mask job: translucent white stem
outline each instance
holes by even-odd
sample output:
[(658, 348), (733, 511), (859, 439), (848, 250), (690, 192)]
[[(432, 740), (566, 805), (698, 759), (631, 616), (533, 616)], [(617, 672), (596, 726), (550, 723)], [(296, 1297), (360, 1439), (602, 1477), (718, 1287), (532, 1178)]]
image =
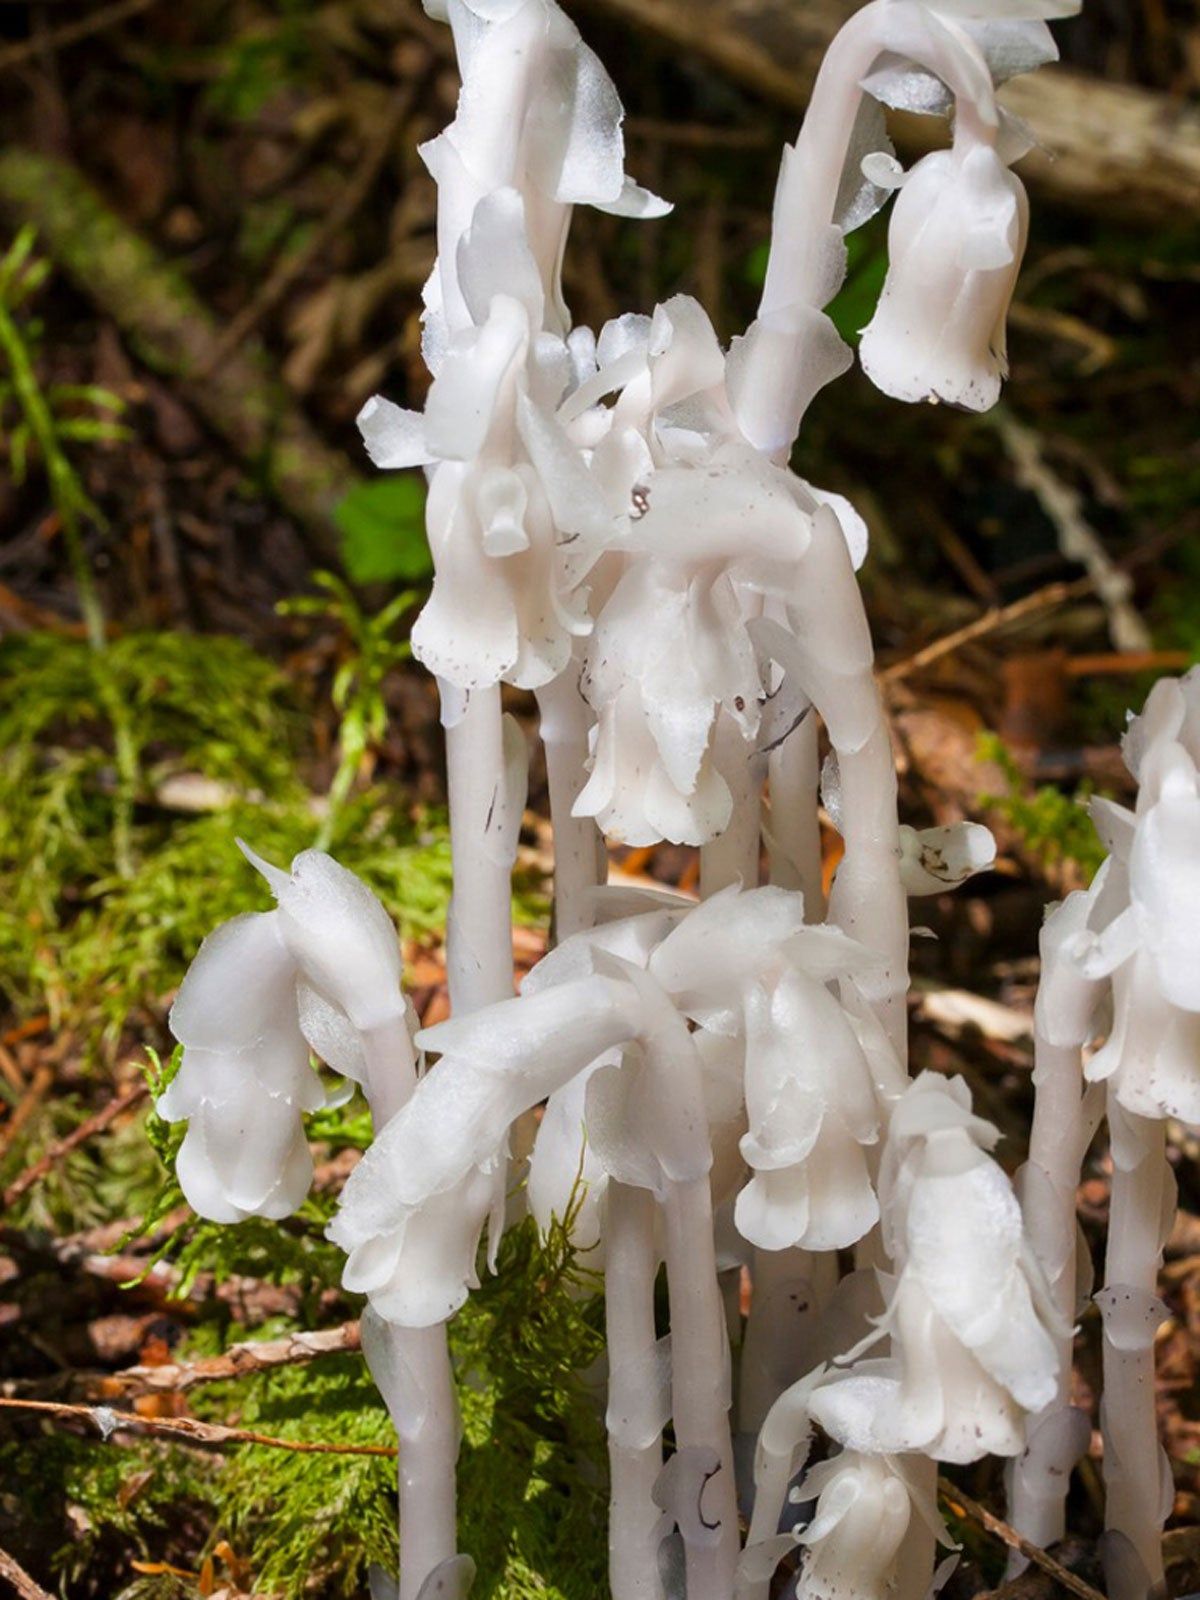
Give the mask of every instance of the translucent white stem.
[[(1156, 1422), (1154, 1342), (1157, 1320), (1152, 1308), (1157, 1286), (1169, 1176), (1165, 1150), (1165, 1123), (1120, 1113), (1128, 1133), (1128, 1148), (1114, 1153), (1104, 1292), (1110, 1298), (1104, 1315), (1102, 1420), (1107, 1528), (1127, 1538), (1145, 1571), (1137, 1577), (1115, 1553), (1108, 1572), (1110, 1600), (1146, 1600), (1148, 1587), (1162, 1582), (1163, 1458)], [(1122, 1306), (1133, 1306), (1139, 1326), (1136, 1333), (1122, 1313)]]
[[(459, 1419), (444, 1323), (424, 1329), (405, 1329), (387, 1323), (379, 1329), (391, 1353), (371, 1369), (381, 1391), (394, 1382), (398, 1392), (382, 1394), (392, 1416), (412, 1418), (399, 1427), (398, 1493), (399, 1497), (400, 1565), (399, 1600), (416, 1600), (422, 1585), (437, 1566), (457, 1553), (456, 1514), (456, 1469), (459, 1445)], [(362, 1034), (367, 1067), (365, 1090), (376, 1130), (382, 1128), (408, 1098), (416, 1084), (415, 1053), (403, 1018)]]
[[(1035, 1039), (1035, 1100), (1028, 1165), (1023, 1174), (1024, 1213), (1030, 1243), (1046, 1275), (1052, 1297), (1066, 1331), (1059, 1336), (1056, 1398), (1030, 1421), (1029, 1436), (1032, 1443), (1041, 1425), (1057, 1431), (1062, 1442), (1069, 1417), (1077, 1277), (1076, 1191), (1087, 1135), (1084, 1118), (1082, 1052), (1078, 1045), (1055, 1046), (1039, 1035)], [(1058, 1454), (1054, 1472), (1045, 1472), (1037, 1448), (1014, 1460), (1010, 1473), (1009, 1519), (1019, 1532), (1042, 1549), (1059, 1542), (1065, 1533), (1070, 1470)], [(1024, 1561), (1011, 1560), (1010, 1576), (1023, 1569)]]
[(590, 892), (606, 880), (607, 864), (604, 843), (593, 819), (573, 817), (572, 808), (586, 781), (589, 752), (588, 732), (591, 717), (578, 687), (578, 667), (573, 663), (563, 674), (537, 692), (541, 736), (545, 752), (554, 849), (554, 935), (557, 942), (592, 925)]
[(739, 1553), (739, 1534), (729, 1410), (729, 1362), (727, 1333), (716, 1267), (710, 1182), (707, 1176), (669, 1184), (663, 1205), (666, 1228), (666, 1257), (672, 1340), (672, 1408), (677, 1449), (706, 1454), (713, 1463), (703, 1484), (698, 1486), (697, 1524), (684, 1533), (687, 1600), (730, 1600)]
[(663, 1464), (654, 1304), (654, 1292), (658, 1261), (654, 1232), (655, 1201), (649, 1192), (612, 1181), (607, 1188), (605, 1308), (609, 1369), (608, 1425), (611, 1492), (609, 1511), (609, 1574), (612, 1600), (661, 1600), (662, 1590), (658, 1567), (660, 1511), (652, 1496)]
[(820, 1307), (837, 1283), (837, 1255), (796, 1249), (770, 1251), (755, 1249), (752, 1273), (752, 1292), (740, 1364), (737, 1414), (739, 1433), (757, 1435), (772, 1404), (783, 1393), (821, 1360)]
[(819, 757), (817, 716), (811, 711), (769, 759), (770, 823), (771, 845), (770, 874), (772, 883), (802, 891), (805, 897), (805, 913), (807, 921), (821, 922), (825, 911), (822, 883), (822, 855), (819, 816)]
[(907, 898), (900, 879), (896, 776), (889, 732), (880, 703), (875, 730), (859, 750), (838, 752), (842, 800), (842, 820), (845, 854), (838, 868), (829, 904), (829, 917), (845, 931), (885, 958), (883, 972), (862, 984), (880, 1018), (902, 1063), (907, 1060), (908, 918)]
[(515, 831), (507, 812), (503, 727), (499, 685), (470, 691), (461, 714), (450, 719), (445, 729), (450, 819), (453, 887), (447, 923), (447, 971), (452, 1011), (460, 1015), (513, 994), (513, 959), (511, 925), (511, 880)]
[(733, 803), (730, 822), (723, 833), (700, 849), (700, 891), (703, 899), (738, 881), (747, 890), (758, 887), (760, 873), (762, 762), (731, 720), (722, 714), (716, 732), (714, 747), (717, 758), (731, 790)]

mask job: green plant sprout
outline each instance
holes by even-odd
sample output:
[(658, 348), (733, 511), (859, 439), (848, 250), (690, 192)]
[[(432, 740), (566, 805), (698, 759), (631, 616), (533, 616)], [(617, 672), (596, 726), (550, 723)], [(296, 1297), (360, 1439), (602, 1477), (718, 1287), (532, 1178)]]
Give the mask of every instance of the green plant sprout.
[(349, 587), (332, 572), (317, 572), (312, 579), (323, 594), (296, 598), (282, 602), (277, 609), (284, 615), (327, 619), (339, 624), (344, 636), (343, 657), (334, 676), (330, 697), (339, 716), (338, 742), (339, 754), (316, 841), (316, 849), (327, 849), (357, 777), (363, 772), (370, 755), (386, 736), (388, 711), (383, 689), (389, 674), (412, 654), (408, 638), (396, 636), (403, 618), (418, 599), (416, 591), (404, 590), (394, 597), (373, 617), (364, 612)]

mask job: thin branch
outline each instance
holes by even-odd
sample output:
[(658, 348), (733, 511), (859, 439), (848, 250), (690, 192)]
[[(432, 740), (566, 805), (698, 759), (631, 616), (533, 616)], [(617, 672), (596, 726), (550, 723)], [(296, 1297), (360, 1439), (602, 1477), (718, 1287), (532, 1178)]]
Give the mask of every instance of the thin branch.
[(246, 1342), (230, 1346), (222, 1355), (188, 1363), (137, 1366), (90, 1379), (89, 1389), (99, 1399), (125, 1398), (152, 1392), (184, 1392), (202, 1384), (233, 1379), (285, 1366), (301, 1364), (331, 1354), (354, 1352), (361, 1349), (358, 1321), (353, 1321), (329, 1330), (293, 1333), (279, 1340)]
[(395, 1458), (398, 1452), (394, 1446), (359, 1445), (325, 1441), (291, 1440), (188, 1418), (152, 1419), (117, 1411), (105, 1405), (94, 1406), (0, 1397), (0, 1410), (17, 1410), (41, 1414), (53, 1422), (83, 1422), (96, 1429), (105, 1441), (126, 1434), (187, 1444), (222, 1448), (246, 1444), (298, 1453)]
[(51, 1596), (34, 1580), (25, 1571), (6, 1551), (0, 1548), (0, 1577), (10, 1584), (21, 1600), (52, 1600)]
[(56, 50), (72, 45), (110, 28), (150, 8), (157, 0), (118, 0), (115, 4), (53, 30), (41, 37), (26, 40), (8, 47), (0, 52), (0, 73), (22, 64), (39, 54), (43, 49)]
[(1029, 617), (1091, 593), (1094, 587), (1092, 579), (1088, 577), (1048, 585), (1006, 606), (990, 608), (970, 623), (881, 670), (878, 676), (883, 683), (898, 681), (972, 642)]
[(117, 1096), (104, 1107), (50, 1147), (41, 1158), (19, 1175), (4, 1191), (2, 1201), (4, 1208), (9, 1208), (32, 1187), (46, 1177), (60, 1161), (95, 1135), (101, 1132), (126, 1111), (140, 1103), (149, 1094), (145, 1083), (139, 1083)]
[(0, 1157), (10, 1148), (21, 1130), (37, 1109), (54, 1080), (54, 1069), (44, 1061), (36, 1070), (27, 1090), (13, 1111), (9, 1119), (0, 1129)]
[(1105, 1600), (1102, 1594), (1039, 1547), (1031, 1543), (1009, 1525), (944, 1477), (938, 1477), (938, 1492), (953, 1512), (967, 1516), (1010, 1548), (1017, 1551), (1080, 1600)]

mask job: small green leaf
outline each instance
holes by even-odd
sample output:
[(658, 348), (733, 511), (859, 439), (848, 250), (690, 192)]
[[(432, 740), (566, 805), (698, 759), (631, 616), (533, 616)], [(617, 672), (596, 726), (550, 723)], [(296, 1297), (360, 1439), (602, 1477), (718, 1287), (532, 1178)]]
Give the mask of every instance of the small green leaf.
[(426, 580), (432, 573), (432, 562), (424, 530), (425, 483), (416, 473), (391, 473), (352, 489), (335, 508), (334, 519), (342, 534), (342, 553), (348, 573), (356, 583)]

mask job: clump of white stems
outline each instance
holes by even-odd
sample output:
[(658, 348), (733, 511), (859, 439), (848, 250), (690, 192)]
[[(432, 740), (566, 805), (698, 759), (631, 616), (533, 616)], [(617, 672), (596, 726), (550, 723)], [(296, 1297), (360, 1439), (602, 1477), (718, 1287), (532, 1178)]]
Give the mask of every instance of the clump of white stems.
[[(1005, 375), (1004, 325), (1027, 234), (1027, 199), (1011, 166), (1032, 140), (996, 103), (997, 84), (1056, 56), (1045, 19), (1075, 10), (1071, 0), (871, 0), (831, 44), (798, 141), (784, 151), (762, 306), (747, 332), (723, 349), (702, 306), (686, 295), (592, 331), (572, 324), (559, 281), (573, 206), (585, 203), (649, 222), (670, 208), (627, 178), (616, 89), (554, 0), (425, 0), (452, 29), (464, 86), (454, 123), (421, 151), (438, 187), (438, 260), (424, 296), (430, 391), (423, 413), (372, 399), (359, 424), (379, 468), (426, 468), (435, 586), (413, 635), (414, 653), (439, 679), (447, 744), (454, 880), (447, 944), (452, 1018), (420, 1033), (404, 1003), (396, 933), (370, 892), (326, 856), (307, 851), (286, 872), (260, 862), (279, 909), (219, 929), (196, 957), (173, 1014), (186, 1055), (160, 1109), (190, 1122), (178, 1174), (195, 1208), (223, 1221), (287, 1214), (312, 1176), (302, 1119), (323, 1097), (309, 1054), (363, 1086), (378, 1129), (329, 1231), (346, 1252), (345, 1286), (368, 1295), (363, 1346), (400, 1435), (400, 1600), (466, 1593), (473, 1568), (455, 1542), (456, 1409), (445, 1332), (522, 1198), (541, 1227), (570, 1213), (577, 1247), (606, 1280), (613, 1600), (765, 1600), (780, 1560), (797, 1564), (799, 1596), (923, 1600), (936, 1576), (936, 1463), (1009, 1457), (1013, 1519), (1035, 1541), (1061, 1537), (1066, 1478), (1082, 1443), (1068, 1385), (1077, 1293), (1074, 1185), (1106, 1091), (1115, 1165), (1105, 1315), (1105, 1459), (1117, 1600), (1141, 1600), (1161, 1575), (1159, 1461), (1151, 1408), (1155, 1270), (1170, 1202), (1163, 1119), (1200, 1116), (1200, 992), (1187, 954), (1200, 894), (1200, 685), (1162, 685), (1128, 738), (1139, 808), (1102, 811), (1113, 862), (1046, 923), (1031, 1154), (1014, 1191), (962, 1080), (907, 1075), (908, 897), (946, 891), (993, 861), (991, 835), (973, 823), (921, 830), (899, 824), (895, 767), (855, 571), (867, 554), (867, 527), (846, 500), (794, 477), (785, 464), (814, 395), (853, 361), (825, 310), (845, 277), (846, 238), (896, 192), (886, 285), (859, 349), (866, 374), (897, 399), (990, 407)], [(537, 694), (556, 846), (555, 946), (513, 996), (509, 891), (530, 756), (520, 727), (500, 712), (504, 683)], [(605, 888), (605, 840), (699, 846), (701, 900)], [(950, 146), (902, 170), (886, 138), (884, 107), (954, 116)], [(826, 903), (817, 817), (822, 803), (845, 850)], [(753, 1284), (747, 1327), (729, 1290), (740, 1269)], [(517, 1129), (536, 1132), (527, 1169), (509, 1160)], [(671, 1328), (660, 1336), (654, 1297), (664, 1266)], [(804, 1470), (818, 1425), (826, 1454)]]

